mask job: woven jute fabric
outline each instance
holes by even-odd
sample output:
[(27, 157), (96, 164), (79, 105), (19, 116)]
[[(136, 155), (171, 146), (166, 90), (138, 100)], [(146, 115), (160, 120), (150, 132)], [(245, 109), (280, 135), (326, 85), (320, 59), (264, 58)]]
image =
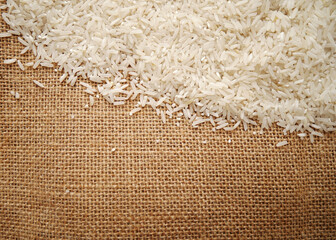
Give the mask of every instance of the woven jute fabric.
[[(16, 64), (4, 65), (2, 60), (18, 56), (22, 47), (14, 36), (0, 40), (0, 193), (0, 238), (5, 239), (172, 239), (336, 239), (336, 133), (326, 134), (325, 138), (316, 138), (312, 145), (307, 138), (302, 141), (294, 134), (284, 136), (280, 128), (274, 127), (263, 134), (255, 133), (259, 128), (255, 127), (245, 131), (240, 127), (235, 132), (213, 131), (209, 123), (194, 130), (185, 119), (178, 128), (176, 119), (169, 119), (165, 125), (152, 109), (146, 108), (132, 117), (128, 115), (136, 102), (130, 102), (123, 106), (112, 106), (101, 98), (97, 99), (94, 106), (87, 109), (83, 106), (89, 103), (89, 98), (80, 86), (70, 87), (57, 81), (61, 73), (48, 68), (28, 69), (23, 73)], [(18, 58), (24, 63), (33, 59), (32, 53), (28, 53)], [(277, 143), (286, 139), (290, 144), (280, 148), (274, 147)], [(37, 87), (31, 80), (37, 80), (46, 85), (45, 89)], [(19, 100), (10, 95), (10, 91), (18, 92), (21, 96)], [(0, 22), (1, 31), (8, 31), (8, 26)]]

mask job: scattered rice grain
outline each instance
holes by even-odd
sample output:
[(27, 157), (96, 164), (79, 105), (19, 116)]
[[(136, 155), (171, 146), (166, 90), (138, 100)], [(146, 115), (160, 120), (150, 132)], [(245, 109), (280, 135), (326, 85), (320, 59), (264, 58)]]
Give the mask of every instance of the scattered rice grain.
[(36, 80), (33, 80), (34, 83), (38, 86), (42, 88), (46, 88), (45, 87), (43, 84)]
[(288, 143), (285, 139), (285, 141), (280, 142), (276, 144), (276, 147), (280, 147), (284, 146), (288, 144)]

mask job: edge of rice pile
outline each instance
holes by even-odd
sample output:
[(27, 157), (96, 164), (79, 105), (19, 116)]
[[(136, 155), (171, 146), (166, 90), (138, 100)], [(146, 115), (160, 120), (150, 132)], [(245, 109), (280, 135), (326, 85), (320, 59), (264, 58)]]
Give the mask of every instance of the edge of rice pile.
[[(58, 66), (57, 70), (65, 72), (59, 80), (74, 86), (80, 80), (87, 94), (94, 96), (100, 94), (109, 102), (115, 105), (121, 105), (130, 99), (139, 99), (130, 116), (149, 104), (163, 120), (176, 114), (178, 121), (183, 116), (195, 127), (206, 122), (211, 122), (214, 131), (221, 129), (232, 131), (242, 124), (246, 131), (249, 124), (261, 126), (261, 132), (275, 123), (284, 128), (284, 133), (297, 131), (300, 138), (309, 136), (312, 142), (315, 136), (323, 136), (323, 132), (334, 131), (336, 126), (336, 5), (333, 0), (299, 1), (281, 0), (277, 1), (263, 0), (217, 1), (121, 1), (89, 0), (85, 1), (35, 0), (28, 1), (8, 0), (6, 5), (0, 7), (7, 10), (2, 15), (3, 19), (12, 28), (6, 33), (0, 33), (0, 37), (9, 37), (16, 34), (23, 47), (21, 54), (31, 51), (36, 57), (35, 63), (18, 63), (21, 69), (40, 66), (53, 67), (55, 62)], [(16, 62), (17, 57), (4, 61), (8, 64)], [(94, 103), (94, 97), (90, 97), (90, 106)]]

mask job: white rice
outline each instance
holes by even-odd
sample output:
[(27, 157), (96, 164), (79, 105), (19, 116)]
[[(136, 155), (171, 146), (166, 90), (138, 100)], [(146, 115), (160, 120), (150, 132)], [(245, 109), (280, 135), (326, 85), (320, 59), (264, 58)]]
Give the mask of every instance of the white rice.
[(27, 42), (20, 37), (18, 37), (18, 41), (25, 46), (28, 47), (29, 45)]
[(30, 51), (30, 46), (29, 48), (28, 46), (24, 48), (20, 53), (21, 55), (25, 54), (29, 49)]
[(36, 80), (33, 80), (34, 83), (38, 86), (42, 88), (46, 88), (45, 87), (43, 84)]
[(93, 106), (95, 101), (93, 96), (88, 97), (90, 98), (89, 102), (90, 100), (90, 106)]
[(135, 108), (131, 110), (129, 114), (131, 115), (129, 116), (131, 116), (140, 111), (141, 111), (141, 108)]
[(161, 112), (161, 119), (163, 123), (166, 123), (166, 118), (165, 113), (162, 109)]
[(120, 102), (114, 102), (113, 104), (117, 106), (124, 105), (126, 103), (122, 101), (118, 101)]
[(17, 99), (21, 98), (20, 97), (20, 94), (19, 93), (14, 91), (10, 91), (10, 94)]
[(276, 144), (276, 147), (280, 147), (284, 146), (288, 144), (289, 143), (285, 140), (286, 141), (282, 141)]
[(302, 138), (307, 136), (307, 134), (305, 133), (301, 133), (297, 134), (297, 135)]
[(91, 95), (94, 95), (96, 93), (91, 89), (86, 89), (83, 91)]
[(8, 33), (11, 33), (13, 35), (20, 35), (20, 32), (15, 30), (9, 30)]
[(21, 62), (20, 60), (17, 60), (18, 65), (21, 70), (24, 71), (25, 69), (25, 68)]
[[(36, 57), (35, 61), (23, 65), (35, 68), (39, 66), (53, 67), (53, 63), (58, 63), (58, 70), (65, 72), (60, 79), (73, 86), (80, 77), (98, 84), (97, 88), (88, 84), (84, 91), (92, 95), (98, 90), (107, 101), (115, 105), (122, 105), (129, 99), (140, 101), (134, 113), (139, 107), (150, 106), (161, 116), (162, 121), (166, 123), (166, 114), (171, 118), (173, 114), (183, 114), (195, 128), (203, 123), (210, 122), (215, 130), (223, 129), (232, 132), (241, 124), (246, 131), (249, 124), (261, 126), (261, 133), (275, 123), (284, 128), (284, 134), (298, 131), (301, 138), (308, 134), (313, 142), (314, 136), (323, 136), (323, 131), (334, 131), (336, 126), (336, 73), (335, 69), (336, 59), (335, 29), (336, 21), (336, 6), (333, 0), (298, 1), (279, 0), (221, 1), (121, 1), (89, 0), (84, 3), (78, 0), (68, 1), (55, 0), (52, 5), (46, 0), (18, 1), (9, 0), (3, 7), (6, 11), (2, 16), (4, 21), (13, 29), (6, 33), (0, 33), (0, 37), (7, 37), (20, 34), (19, 42), (25, 46), (21, 54), (31, 50)], [(16, 62), (15, 58), (4, 60), (5, 65)]]
[(65, 73), (60, 77), (59, 81), (62, 82), (64, 81), (67, 76), (67, 74)]
[(312, 134), (310, 134), (310, 142), (313, 143), (314, 143), (314, 135)]
[(12, 34), (8, 32), (3, 32), (1, 33), (0, 34), (0, 38), (8, 37), (12, 36)]
[(8, 59), (4, 60), (4, 64), (11, 64), (16, 62), (18, 60), (14, 58), (12, 59)]
[(24, 66), (30, 67), (34, 65), (34, 63), (33, 62), (29, 62), (24, 64), (26, 65)]
[(33, 69), (36, 69), (40, 64), (42, 60), (39, 60), (35, 62), (33, 66)]
[(323, 137), (323, 134), (319, 132), (315, 131), (314, 130), (311, 134), (315, 136)]

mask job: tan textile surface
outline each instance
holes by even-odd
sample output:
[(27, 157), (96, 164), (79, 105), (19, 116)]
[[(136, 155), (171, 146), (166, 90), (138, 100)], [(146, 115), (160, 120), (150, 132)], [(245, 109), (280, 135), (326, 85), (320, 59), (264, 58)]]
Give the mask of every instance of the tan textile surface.
[[(169, 119), (168, 124), (163, 124), (155, 112), (148, 108), (130, 118), (129, 113), (135, 103), (114, 107), (102, 99), (97, 99), (95, 105), (87, 110), (82, 107), (89, 102), (89, 98), (80, 86), (72, 87), (57, 83), (61, 73), (45, 68), (21, 72), (16, 64), (8, 66), (3, 64), (3, 60), (17, 56), (22, 48), (15, 37), (0, 39), (0, 239), (90, 239), (139, 238), (154, 239), (160, 238), (181, 239), (336, 239), (336, 134), (328, 134), (323, 138), (316, 138), (312, 145), (307, 138), (302, 142), (295, 134), (284, 136), (281, 129), (275, 127), (262, 135), (253, 133), (258, 127), (245, 132), (241, 127), (235, 132), (218, 131), (213, 133), (209, 124), (194, 130), (185, 120), (177, 127), (177, 120)], [(288, 140), (289, 145), (278, 149), (274, 145), (283, 140)], [(38, 88), (31, 80), (37, 80), (46, 85), (46, 89)], [(20, 93), (21, 97), (17, 100), (9, 94), (12, 90)], [(30, 53), (19, 58), (24, 62), (33, 59)], [(1, 21), (1, 32), (9, 28)]]

